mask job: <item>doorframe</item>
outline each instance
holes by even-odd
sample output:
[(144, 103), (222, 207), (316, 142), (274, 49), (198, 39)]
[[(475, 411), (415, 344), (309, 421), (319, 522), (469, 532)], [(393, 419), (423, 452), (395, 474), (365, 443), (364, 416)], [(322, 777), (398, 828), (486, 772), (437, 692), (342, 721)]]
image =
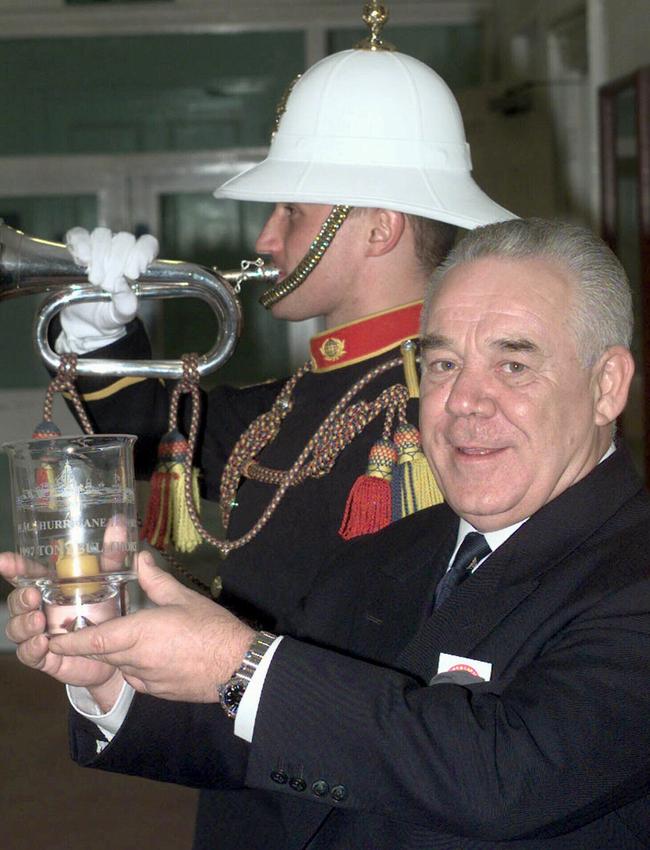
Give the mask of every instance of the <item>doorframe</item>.
[[(617, 174), (617, 159), (622, 154), (635, 158), (637, 166), (637, 213), (640, 305), (641, 314), (634, 317), (637, 324), (642, 330), (642, 363), (637, 365), (637, 369), (643, 380), (644, 456), (644, 469), (646, 482), (650, 481), (650, 235), (650, 64), (630, 74), (603, 84), (599, 90), (601, 173), (601, 235), (616, 254), (620, 238), (618, 219), (619, 200)], [(636, 121), (634, 136), (621, 139), (617, 137), (617, 98), (627, 92), (633, 93), (634, 98)]]

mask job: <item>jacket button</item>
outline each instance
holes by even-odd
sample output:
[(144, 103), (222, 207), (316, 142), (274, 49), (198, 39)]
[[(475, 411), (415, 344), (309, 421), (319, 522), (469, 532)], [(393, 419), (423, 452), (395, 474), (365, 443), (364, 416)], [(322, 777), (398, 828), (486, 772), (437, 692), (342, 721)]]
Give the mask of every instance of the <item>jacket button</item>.
[(325, 796), (329, 791), (329, 785), (326, 781), (321, 779), (322, 780), (317, 780), (312, 784), (311, 789), (314, 794), (319, 797)]
[(345, 800), (348, 795), (348, 791), (346, 786), (342, 785), (337, 785), (332, 787), (330, 797), (336, 802), (341, 802)]
[(294, 777), (289, 780), (289, 785), (294, 791), (301, 792), (306, 789), (306, 783), (304, 779), (296, 777)]
[(288, 780), (288, 774), (283, 770), (275, 770), (269, 775), (272, 781), (278, 784), (286, 784)]

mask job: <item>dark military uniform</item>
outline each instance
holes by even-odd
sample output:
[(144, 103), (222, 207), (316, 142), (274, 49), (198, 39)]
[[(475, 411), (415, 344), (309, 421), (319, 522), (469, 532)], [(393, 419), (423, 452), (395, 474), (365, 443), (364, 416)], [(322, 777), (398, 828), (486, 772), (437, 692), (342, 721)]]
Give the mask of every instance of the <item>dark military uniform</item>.
[[(224, 588), (219, 601), (272, 630), (276, 622), (293, 609), (310, 585), (321, 562), (347, 545), (338, 533), (348, 495), (357, 477), (365, 472), (371, 447), (383, 432), (384, 414), (379, 415), (343, 449), (330, 472), (290, 488), (264, 528), (248, 544), (231, 552), (224, 561), (214, 551), (215, 573), (221, 575)], [(256, 459), (265, 467), (280, 470), (289, 469), (331, 409), (357, 381), (381, 363), (400, 357), (400, 342), (418, 335), (419, 304), (412, 304), (319, 334), (311, 343), (313, 368), (296, 383), (291, 407), (277, 435)], [(105, 386), (105, 380), (87, 379), (78, 381), (92, 422), (99, 432), (137, 433), (136, 467), (140, 475), (150, 475), (155, 465), (158, 442), (168, 427), (168, 388), (160, 381), (125, 378)], [(202, 472), (203, 496), (217, 501), (223, 469), (238, 438), (256, 417), (270, 409), (285, 381), (276, 381), (248, 388), (219, 387), (204, 395), (196, 461)], [(239, 488), (228, 528), (228, 539), (236, 539), (248, 531), (259, 518), (276, 491), (276, 485), (245, 479)], [(148, 342), (138, 321), (130, 325), (125, 338), (93, 355), (117, 358), (150, 357)], [(375, 378), (351, 400), (375, 400), (384, 388), (405, 382), (401, 363)], [(408, 410), (410, 422), (416, 423), (417, 403), (410, 400)]]

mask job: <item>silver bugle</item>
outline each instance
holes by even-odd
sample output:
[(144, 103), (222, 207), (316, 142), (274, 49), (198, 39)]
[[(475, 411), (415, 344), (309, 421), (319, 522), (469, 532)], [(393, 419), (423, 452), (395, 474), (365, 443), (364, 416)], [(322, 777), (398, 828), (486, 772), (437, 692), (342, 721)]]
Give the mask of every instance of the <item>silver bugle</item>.
[[(33, 334), (35, 345), (46, 365), (53, 371), (57, 370), (61, 360), (49, 344), (48, 333), (51, 320), (65, 306), (86, 301), (109, 300), (111, 296), (88, 282), (85, 268), (77, 265), (64, 245), (25, 234), (8, 226), (0, 218), (0, 299), (24, 295), (53, 293), (41, 305), (34, 321)], [(277, 269), (264, 266), (261, 261), (244, 262), (240, 270), (222, 271), (180, 261), (163, 259), (153, 262), (132, 286), (138, 298), (159, 298), (192, 297), (203, 301), (210, 306), (217, 318), (217, 338), (213, 347), (199, 358), (199, 375), (204, 376), (221, 367), (233, 354), (241, 329), (241, 306), (234, 288), (244, 281), (275, 282), (279, 273)], [(183, 372), (181, 360), (119, 360), (79, 358), (77, 370), (78, 375), (111, 376), (138, 376), (154, 378), (181, 379)]]

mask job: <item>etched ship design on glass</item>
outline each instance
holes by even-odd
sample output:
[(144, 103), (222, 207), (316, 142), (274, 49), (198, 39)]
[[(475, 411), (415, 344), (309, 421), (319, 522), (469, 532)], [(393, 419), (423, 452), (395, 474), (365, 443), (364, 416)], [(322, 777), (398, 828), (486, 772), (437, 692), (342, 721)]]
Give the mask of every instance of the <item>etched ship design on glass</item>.
[(120, 502), (134, 503), (135, 497), (133, 489), (124, 486), (123, 476), (116, 469), (112, 485), (102, 481), (93, 482), (88, 469), (85, 464), (74, 465), (67, 460), (56, 477), (52, 474), (31, 488), (24, 490), (16, 499), (17, 507), (24, 509), (35, 503), (42, 505), (49, 504), (54, 509), (62, 510), (82, 501), (86, 506)]

